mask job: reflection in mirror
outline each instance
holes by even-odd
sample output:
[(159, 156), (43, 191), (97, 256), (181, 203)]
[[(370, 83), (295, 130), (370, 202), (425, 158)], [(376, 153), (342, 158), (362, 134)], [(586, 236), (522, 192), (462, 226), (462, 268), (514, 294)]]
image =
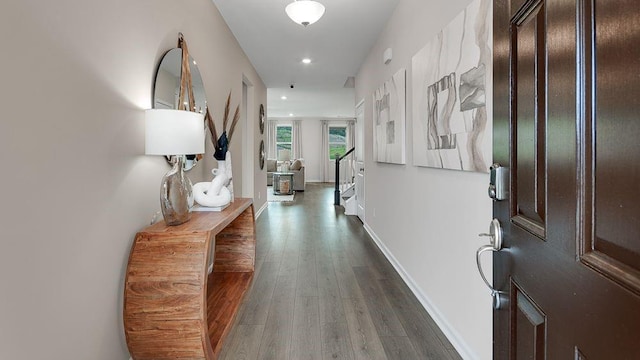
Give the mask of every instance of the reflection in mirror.
[[(165, 54), (161, 62), (156, 75), (154, 90), (153, 108), (157, 109), (178, 109), (180, 92), (181, 74), (182, 48), (174, 48)], [(189, 55), (189, 61), (192, 80), (193, 94), (195, 102), (195, 107), (189, 110), (202, 113), (205, 113), (207, 103), (202, 78), (195, 60)], [(184, 169), (189, 170), (195, 166), (198, 160), (196, 155), (187, 155), (184, 162), (185, 166)], [(189, 109), (189, 92), (185, 90), (184, 108)], [(170, 162), (170, 158), (166, 159)]]

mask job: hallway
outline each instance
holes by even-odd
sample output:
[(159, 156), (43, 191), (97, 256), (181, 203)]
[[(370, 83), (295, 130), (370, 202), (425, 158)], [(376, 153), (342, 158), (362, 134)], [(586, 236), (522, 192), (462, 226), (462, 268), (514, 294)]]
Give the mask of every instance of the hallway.
[(344, 215), (342, 210), (333, 206), (333, 188), (328, 184), (308, 183), (305, 192), (296, 193), (295, 202), (283, 203), (272, 202), (256, 222), (257, 254), (255, 278), (222, 350), (221, 359), (393, 359), (460, 359), (458, 354), (373, 242), (356, 217)]

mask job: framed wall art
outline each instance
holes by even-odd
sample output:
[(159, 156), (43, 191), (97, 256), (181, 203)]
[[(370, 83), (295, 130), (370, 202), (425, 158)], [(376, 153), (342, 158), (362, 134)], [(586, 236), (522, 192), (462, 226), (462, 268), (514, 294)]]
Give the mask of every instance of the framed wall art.
[(491, 0), (475, 0), (449, 24), (435, 36), (412, 58), (413, 160), (414, 165), (447, 169), (480, 172), (488, 172), (492, 154), (492, 33)]
[(265, 113), (263, 104), (260, 104), (259, 111), (259, 120), (258, 118), (259, 123), (260, 133), (262, 134), (264, 133), (265, 121)]
[(392, 163), (397, 164), (405, 164), (405, 135), (406, 121), (405, 117), (406, 103), (406, 73), (405, 69), (401, 69), (395, 74), (379, 88), (373, 93), (373, 159), (378, 162)]

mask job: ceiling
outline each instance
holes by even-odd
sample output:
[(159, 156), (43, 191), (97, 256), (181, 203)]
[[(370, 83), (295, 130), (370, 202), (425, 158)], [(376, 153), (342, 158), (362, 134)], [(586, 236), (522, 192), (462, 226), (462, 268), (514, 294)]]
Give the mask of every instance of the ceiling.
[[(268, 88), (267, 117), (288, 117), (291, 113), (295, 117), (354, 117), (355, 93), (354, 88), (343, 88), (349, 77), (354, 77), (397, 4), (399, 0), (319, 0), (326, 8), (325, 14), (317, 23), (304, 27), (295, 23), (288, 18), (284, 9), (292, 0), (212, 0), (218, 8), (234, 35)], [(302, 64), (302, 58), (311, 58), (311, 64)], [(282, 95), (287, 96), (287, 100), (281, 100)]]

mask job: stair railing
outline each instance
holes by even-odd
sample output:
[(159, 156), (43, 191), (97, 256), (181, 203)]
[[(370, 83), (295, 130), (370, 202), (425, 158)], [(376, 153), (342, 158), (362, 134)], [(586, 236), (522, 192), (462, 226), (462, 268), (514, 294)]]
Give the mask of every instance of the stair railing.
[[(355, 178), (354, 163), (355, 165), (354, 157), (353, 152), (354, 154), (355, 147), (353, 147), (343, 155), (335, 159), (335, 180), (334, 201), (334, 205), (338, 206), (340, 203), (341, 186), (345, 189), (348, 187), (348, 184), (353, 183)], [(344, 170), (341, 173), (341, 163), (341, 162), (348, 157), (350, 157), (342, 163), (345, 165), (342, 166)]]

